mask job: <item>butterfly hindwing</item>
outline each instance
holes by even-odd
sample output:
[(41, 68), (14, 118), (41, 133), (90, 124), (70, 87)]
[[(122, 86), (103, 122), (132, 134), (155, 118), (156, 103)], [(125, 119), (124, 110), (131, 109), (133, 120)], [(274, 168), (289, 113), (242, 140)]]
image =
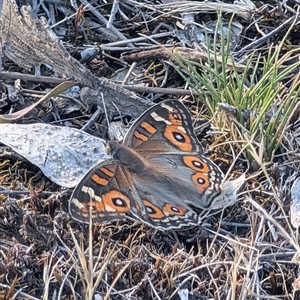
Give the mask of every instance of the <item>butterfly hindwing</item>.
[(98, 164), (95, 166), (87, 173), (74, 190), (69, 203), (69, 211), (73, 218), (84, 223), (89, 223), (90, 217), (94, 223), (124, 219), (126, 214), (130, 212), (131, 204), (130, 198), (126, 191), (130, 189), (130, 184), (126, 177), (127, 174), (122, 171), (122, 167), (118, 161), (111, 159)]
[[(148, 158), (149, 164), (158, 166), (159, 172), (158, 171), (154, 179), (158, 182), (166, 182), (163, 188), (165, 192), (164, 195), (169, 194), (171, 199), (180, 199), (180, 201), (192, 206), (202, 209), (209, 209), (213, 207), (215, 202), (219, 200), (219, 198), (223, 196), (221, 187), (224, 177), (223, 173), (217, 166), (204, 156), (202, 155), (192, 153), (190, 154), (167, 154), (153, 155)], [(148, 181), (150, 182), (150, 177)]]

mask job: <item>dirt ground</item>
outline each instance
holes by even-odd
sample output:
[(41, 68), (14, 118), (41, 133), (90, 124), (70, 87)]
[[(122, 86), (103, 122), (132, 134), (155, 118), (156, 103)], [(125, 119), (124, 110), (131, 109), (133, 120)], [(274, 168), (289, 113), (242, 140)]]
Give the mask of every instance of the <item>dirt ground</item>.
[[(279, 57), (283, 57), (290, 51), (294, 51), (283, 67), (288, 68), (299, 60), (300, 38), (299, 1), (211, 1), (89, 1), (23, 1), (3, 0), (0, 22), (2, 52), (1, 61), (0, 137), (4, 132), (3, 124), (12, 123), (18, 125), (39, 123), (69, 128), (83, 129), (86, 133), (105, 140), (109, 139), (107, 121), (128, 126), (154, 103), (169, 99), (181, 100), (191, 112), (197, 136), (207, 156), (224, 172), (236, 179), (244, 173), (247, 179), (238, 193), (238, 202), (221, 211), (197, 211), (202, 217), (201, 225), (174, 231), (160, 230), (148, 226), (135, 219), (88, 226), (72, 219), (67, 208), (72, 189), (62, 171), (45, 177), (45, 170), (33, 162), (29, 156), (18, 153), (1, 139), (0, 148), (0, 299), (259, 299), (300, 299), (298, 228), (294, 228), (290, 217), (291, 187), (299, 176), (300, 164), (300, 122), (299, 91), (287, 132), (282, 132), (282, 142), (264, 168), (247, 160), (247, 156), (236, 160), (229, 154), (231, 148), (224, 143), (223, 133), (232, 121), (216, 106), (213, 115), (196, 89), (181, 76), (176, 66), (188, 77), (189, 73), (174, 59), (179, 55), (182, 59), (207, 65), (209, 61), (207, 45), (214, 46), (222, 69), (222, 40), (221, 27), (226, 40), (230, 35), (229, 58), (226, 67), (229, 76), (234, 67), (242, 74), (251, 58), (261, 63), (251, 66), (249, 73), (258, 68), (256, 82), (260, 80), (265, 58), (285, 39)], [(63, 153), (67, 137), (55, 142), (41, 131), (33, 141), (32, 152), (46, 144)], [(48, 97), (47, 93), (68, 79), (75, 87), (63, 96), (57, 96), (61, 90)], [(294, 72), (281, 81), (287, 94), (299, 75), (300, 64)], [(75, 163), (58, 159), (61, 168), (76, 169)], [(23, 144), (32, 133), (28, 130), (19, 137)], [(242, 113), (252, 112), (250, 104)], [(218, 128), (216, 119), (222, 124), (228, 124)], [(211, 93), (203, 88), (208, 99)], [(20, 111), (31, 106), (25, 113)], [(33, 105), (42, 98), (38, 105)]]

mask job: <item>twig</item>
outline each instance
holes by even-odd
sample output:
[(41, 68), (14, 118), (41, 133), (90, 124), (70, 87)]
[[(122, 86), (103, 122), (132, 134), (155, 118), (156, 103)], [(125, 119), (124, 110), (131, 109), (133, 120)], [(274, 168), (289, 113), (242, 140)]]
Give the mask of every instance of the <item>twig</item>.
[[(6, 195), (4, 194), (15, 195), (27, 195), (31, 193), (28, 191), (23, 191), (9, 190), (1, 186), (0, 187), (0, 193)], [(55, 192), (47, 191), (42, 191), (41, 194), (47, 196), (55, 194)], [(67, 193), (67, 189), (66, 191), (63, 191), (59, 194), (63, 194)]]
[(148, 279), (149, 284), (151, 287), (153, 292), (158, 300), (162, 300), (161, 299), (156, 290), (155, 291), (155, 286), (154, 288), (153, 284), (148, 276), (149, 275), (146, 275), (147, 281)]
[(107, 28), (111, 28), (112, 24), (115, 19), (115, 16), (119, 9), (119, 0), (114, 0), (109, 19), (106, 25)]
[(160, 38), (165, 37), (169, 37), (167, 36), (173, 35), (173, 32), (165, 32), (161, 33), (155, 34), (148, 36), (143, 36), (141, 37), (124, 40), (113, 42), (101, 45), (102, 50), (106, 50), (107, 47), (111, 47), (123, 45), (131, 43), (141, 42), (142, 41)]
[[(106, 26), (107, 26), (108, 22), (106, 18), (97, 10), (86, 0), (80, 0), (83, 4), (88, 6), (88, 7), (95, 16)], [(127, 40), (127, 38), (118, 30), (112, 25), (111, 24), (110, 29), (119, 39), (123, 40)], [(134, 47), (133, 43), (132, 45), (131, 43), (130, 46)]]
[(258, 48), (258, 47), (273, 36), (284, 29), (287, 25), (291, 24), (295, 19), (295, 17), (293, 16), (287, 20), (282, 24), (269, 33), (265, 35), (259, 39), (245, 46), (245, 47), (234, 53), (233, 57), (238, 57), (245, 52), (248, 51)]
[(196, 92), (192, 90), (186, 90), (175, 88), (165, 88), (151, 87), (147, 87), (131, 85), (122, 85), (122, 87), (128, 89), (128, 90), (140, 93), (147, 93), (162, 94), (166, 94), (178, 96), (178, 95), (182, 96), (189, 95), (197, 95), (197, 92)]
[[(32, 296), (26, 293), (19, 291), (18, 294), (19, 295), (26, 298), (34, 300), (41, 300), (38, 298), (32, 297)], [(11, 288), (9, 285), (1, 284), (0, 282), (0, 288), (2, 288), (8, 290)]]
[(133, 71), (137, 64), (137, 62), (133, 62), (130, 67), (125, 77), (122, 82), (122, 85), (125, 85), (127, 82), (129, 77)]
[(97, 109), (93, 115), (90, 119), (81, 129), (83, 131), (88, 131), (86, 130), (90, 128), (90, 127), (96, 120), (103, 111), (101, 107), (99, 106), (97, 106)]
[(62, 83), (66, 81), (66, 79), (50, 77), (46, 76), (38, 76), (34, 75), (26, 74), (15, 72), (8, 72), (4, 71), (0, 73), (0, 79), (14, 79), (12, 80), (20, 79), (25, 81), (29, 81), (45, 83), (50, 84), (58, 84)]

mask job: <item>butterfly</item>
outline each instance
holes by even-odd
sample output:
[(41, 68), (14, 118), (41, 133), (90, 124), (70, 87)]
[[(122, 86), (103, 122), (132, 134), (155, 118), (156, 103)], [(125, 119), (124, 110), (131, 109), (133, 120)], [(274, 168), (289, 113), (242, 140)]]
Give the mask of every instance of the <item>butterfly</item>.
[(125, 136), (123, 143), (112, 141), (108, 144), (109, 153), (112, 158), (99, 163), (89, 170), (74, 190), (69, 203), (69, 211), (74, 220), (85, 223), (98, 223), (125, 219), (127, 215), (143, 222), (155, 228), (169, 230), (198, 225), (198, 215), (192, 208), (208, 209), (213, 208), (215, 203), (222, 200), (223, 195), (221, 185), (224, 179), (224, 174), (213, 162), (204, 156), (202, 147), (194, 132), (190, 114), (184, 105), (178, 100), (167, 100), (151, 107), (135, 121)]

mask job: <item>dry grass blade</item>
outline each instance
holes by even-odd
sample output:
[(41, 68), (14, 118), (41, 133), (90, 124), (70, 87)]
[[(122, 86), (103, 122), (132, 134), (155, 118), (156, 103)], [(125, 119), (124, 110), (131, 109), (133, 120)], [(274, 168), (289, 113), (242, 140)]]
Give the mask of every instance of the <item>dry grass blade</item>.
[(23, 109), (13, 113), (0, 115), (0, 123), (6, 123), (18, 120), (19, 119), (31, 111), (39, 105), (44, 101), (56, 96), (65, 91), (73, 86), (79, 82), (71, 81), (67, 81), (60, 84), (48, 93), (35, 103), (26, 108)]
[[(79, 244), (73, 232), (71, 230), (71, 235), (73, 239), (75, 246), (77, 256), (78, 254), (78, 259), (80, 264), (79, 265), (76, 259), (74, 262), (75, 264), (75, 268), (78, 273), (79, 278), (83, 281), (84, 289), (85, 299), (93, 299), (96, 289), (101, 279), (103, 279), (107, 266), (115, 255), (117, 255), (117, 251), (114, 251), (114, 249), (109, 250), (105, 257), (102, 257), (99, 255), (94, 265), (93, 262), (93, 254), (89, 247), (88, 253), (89, 251), (88, 262), (86, 258), (85, 252)], [(104, 241), (100, 247), (101, 250), (104, 250), (105, 244)], [(94, 277), (96, 274), (96, 280), (94, 283)], [(99, 264), (102, 265), (99, 270)], [(92, 235), (89, 239), (92, 240)]]
[(300, 248), (298, 243), (295, 238), (296, 237), (290, 234), (292, 233), (288, 233), (286, 229), (281, 226), (273, 217), (268, 214), (266, 210), (265, 210), (258, 204), (250, 198), (247, 198), (246, 201), (247, 201), (256, 208), (259, 212), (263, 214), (263, 215), (267, 220), (271, 222), (271, 224), (275, 225), (278, 230), (279, 233), (289, 244), (293, 246), (296, 251), (300, 254)]

